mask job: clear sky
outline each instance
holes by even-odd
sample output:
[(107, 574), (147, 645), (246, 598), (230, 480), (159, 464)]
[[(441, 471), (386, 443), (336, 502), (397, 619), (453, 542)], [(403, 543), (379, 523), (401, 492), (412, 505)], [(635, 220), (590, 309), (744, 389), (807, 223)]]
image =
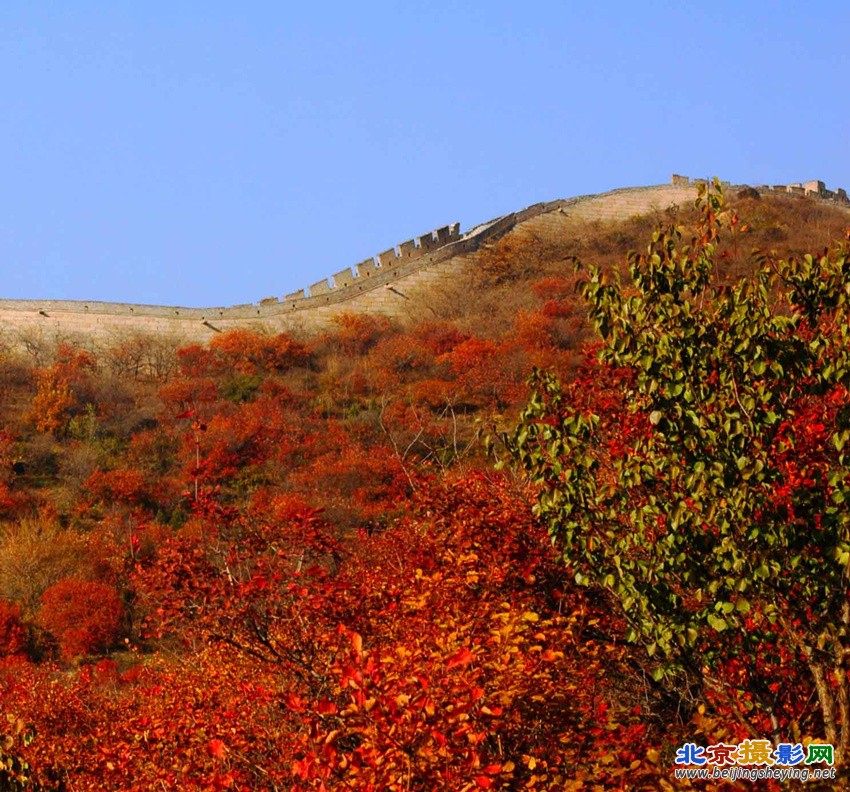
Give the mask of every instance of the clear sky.
[(0, 297), (90, 299), (204, 306), (235, 304), (288, 293), (427, 230), (459, 220), (462, 229), (536, 202), (628, 186), (665, 183), (673, 172), (755, 184), (823, 179), (830, 188), (850, 187), (849, 2), (686, 2), (440, 2), (161, 2), (4, 0), (0, 7), (0, 71), (2, 75), (0, 241), (3, 270)]

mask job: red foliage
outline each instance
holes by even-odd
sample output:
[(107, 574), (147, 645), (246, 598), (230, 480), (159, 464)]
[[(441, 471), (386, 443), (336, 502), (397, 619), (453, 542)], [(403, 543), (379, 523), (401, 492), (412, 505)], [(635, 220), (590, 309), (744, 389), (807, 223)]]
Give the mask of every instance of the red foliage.
[(53, 669), (24, 665), (0, 674), (0, 695), (9, 712), (26, 712), (40, 738), (21, 751), (46, 789), (56, 776), (72, 779), (76, 788), (179, 789), (559, 789), (588, 782), (615, 788), (631, 765), (634, 785), (656, 772), (647, 755), (646, 730), (628, 694), (608, 688), (605, 675), (626, 668), (623, 648), (598, 642), (605, 615), (584, 601), (530, 516), (522, 498), (504, 479), (472, 475), (453, 484), (423, 486), (412, 516), (381, 531), (340, 541), (321, 517), (292, 495), (258, 495), (251, 517), (210, 525), (207, 535), (168, 539), (133, 572), (132, 582), (148, 639), (169, 640), (177, 657), (154, 656), (124, 672), (112, 660), (85, 667), (57, 686), (48, 684)]
[(0, 657), (22, 654), (26, 651), (28, 643), (28, 632), (26, 626), (22, 623), (20, 607), (8, 600), (0, 599)]
[(210, 341), (209, 350), (222, 368), (231, 368), (242, 373), (252, 373), (258, 371), (283, 371), (306, 365), (309, 361), (309, 355), (305, 346), (286, 334), (266, 335), (242, 329), (238, 329), (217, 335)]
[(410, 493), (410, 483), (398, 458), (386, 445), (365, 443), (350, 435), (340, 425), (328, 424), (324, 433), (313, 450), (314, 458), (290, 474), (289, 481), (316, 503), (321, 503), (328, 509), (347, 513), (355, 523), (373, 520), (397, 507), (399, 501)]
[(528, 360), (523, 351), (514, 343), (498, 343), (489, 339), (470, 338), (451, 348), (451, 351), (437, 358), (437, 362), (448, 366), (465, 398), (475, 405), (500, 410), (519, 400), (525, 389), (524, 384), (529, 369)]
[(91, 474), (83, 485), (84, 496), (90, 502), (116, 502), (132, 506), (137, 506), (150, 499), (150, 488), (145, 476), (142, 472), (132, 469), (105, 471), (97, 470)]
[(566, 278), (562, 276), (549, 276), (536, 281), (532, 286), (534, 292), (541, 300), (550, 301), (562, 301), (570, 296), (575, 294), (576, 289), (575, 285), (576, 281), (575, 278)]
[(357, 313), (343, 313), (334, 317), (333, 321), (336, 327), (336, 331), (327, 335), (325, 339), (339, 345), (344, 353), (354, 355), (361, 355), (376, 344), (390, 330), (390, 321), (384, 317)]
[(105, 584), (68, 578), (61, 581), (49, 588), (42, 596), (38, 618), (39, 624), (56, 638), (61, 655), (66, 659), (72, 659), (80, 656), (108, 650), (116, 641), (119, 635), (123, 613), (123, 607), (119, 596), (115, 589)]
[(183, 347), (177, 353), (181, 375), (190, 378), (201, 378), (232, 373), (252, 374), (259, 372), (281, 372), (308, 364), (310, 357), (305, 346), (286, 334), (267, 335), (244, 329), (236, 329), (214, 336), (207, 347), (194, 344)]
[(166, 414), (170, 419), (189, 410), (202, 410), (206, 414), (210, 409), (210, 405), (214, 403), (218, 397), (218, 387), (214, 379), (207, 377), (201, 377), (190, 379), (176, 379), (170, 382), (160, 390), (160, 397), (164, 404)]
[(219, 409), (203, 427), (200, 435), (187, 433), (184, 437), (183, 455), (185, 464), (194, 469), (196, 458), (196, 441), (199, 445), (201, 478), (207, 482), (220, 483), (232, 481), (240, 475), (248, 473), (270, 460), (283, 464), (291, 464), (294, 458), (304, 455), (311, 447), (310, 435), (303, 419), (286, 404), (286, 399), (276, 396), (261, 395), (255, 401)]
[(549, 349), (556, 346), (555, 331), (555, 322), (551, 316), (544, 311), (520, 311), (514, 321), (514, 339), (516, 343), (528, 350), (533, 351), (540, 349)]
[(177, 357), (180, 374), (185, 377), (194, 378), (204, 377), (209, 373), (210, 369), (214, 367), (213, 361), (214, 357), (208, 348), (198, 344), (193, 344), (182, 347), (177, 350)]
[(414, 342), (421, 343), (430, 354), (434, 358), (447, 353), (456, 346), (469, 338), (467, 334), (462, 333), (452, 324), (445, 322), (428, 322), (415, 326), (408, 334)]

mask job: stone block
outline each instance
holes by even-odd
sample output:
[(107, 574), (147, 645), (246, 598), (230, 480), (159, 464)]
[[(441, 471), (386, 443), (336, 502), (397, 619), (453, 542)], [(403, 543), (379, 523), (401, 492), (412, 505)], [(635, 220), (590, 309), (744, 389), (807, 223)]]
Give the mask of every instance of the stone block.
[(439, 244), (434, 238), (433, 233), (428, 233), (418, 238), (420, 248), (425, 252), (435, 249)]
[(310, 296), (313, 297), (330, 292), (331, 288), (326, 278), (322, 280), (311, 285), (309, 289)]
[(443, 245), (447, 244), (453, 240), (450, 230), (449, 226), (444, 226), (436, 230), (435, 234), (439, 245)]
[(349, 267), (333, 275), (333, 279), (334, 287), (338, 288), (351, 285), (354, 281), (354, 275), (350, 267)]
[(404, 259), (411, 259), (422, 255), (422, 251), (417, 247), (414, 240), (409, 240), (399, 244), (399, 258)]
[(397, 259), (395, 248), (391, 248), (379, 254), (378, 259), (380, 263), (381, 267), (386, 267), (396, 263)]
[(358, 276), (362, 278), (371, 276), (378, 270), (378, 266), (373, 258), (369, 258), (356, 265)]

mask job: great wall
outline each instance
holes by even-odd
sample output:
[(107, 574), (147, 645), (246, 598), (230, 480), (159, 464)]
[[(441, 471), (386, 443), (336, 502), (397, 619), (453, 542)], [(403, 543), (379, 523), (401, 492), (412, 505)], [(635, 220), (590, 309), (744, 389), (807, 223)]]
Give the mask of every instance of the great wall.
[[(280, 297), (265, 298), (257, 303), (213, 308), (191, 308), (88, 301), (0, 299), (0, 333), (8, 343), (14, 344), (16, 338), (37, 335), (44, 340), (89, 339), (107, 341), (129, 335), (169, 335), (184, 341), (206, 342), (216, 332), (245, 326), (276, 331), (308, 331), (326, 326), (341, 312), (380, 314), (399, 320), (423, 315), (429, 294), (440, 284), (457, 279), (475, 251), (512, 231), (534, 234), (556, 231), (566, 220), (605, 221), (632, 217), (693, 201), (703, 180), (674, 175), (669, 184), (647, 187), (622, 188), (603, 193), (537, 204), (481, 224), (462, 234), (457, 223), (408, 241), (341, 271), (303, 290)], [(821, 181), (794, 184), (754, 187), (760, 194), (791, 195), (829, 202), (850, 209), (847, 193), (842, 189), (829, 191)]]

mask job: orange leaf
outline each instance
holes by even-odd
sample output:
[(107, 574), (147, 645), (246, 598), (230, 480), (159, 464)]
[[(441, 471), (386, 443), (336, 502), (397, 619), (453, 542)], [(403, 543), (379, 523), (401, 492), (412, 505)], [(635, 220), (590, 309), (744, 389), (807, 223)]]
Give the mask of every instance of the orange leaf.
[(212, 739), (207, 744), (207, 750), (211, 756), (217, 759), (224, 759), (227, 751), (225, 744), (221, 739)]

